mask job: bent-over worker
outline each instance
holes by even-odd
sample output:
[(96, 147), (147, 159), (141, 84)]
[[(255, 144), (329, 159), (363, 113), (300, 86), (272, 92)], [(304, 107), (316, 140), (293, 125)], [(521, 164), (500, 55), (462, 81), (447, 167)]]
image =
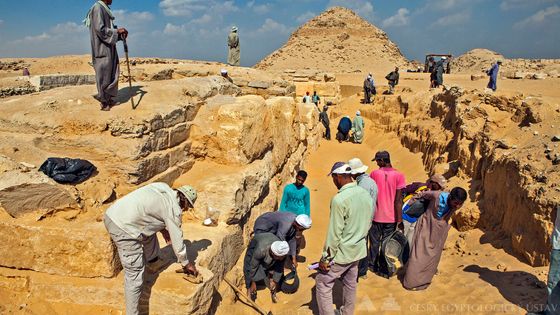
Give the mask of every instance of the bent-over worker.
[(120, 260), (124, 270), (126, 314), (138, 314), (140, 297), (143, 289), (145, 269), (156, 274), (165, 263), (159, 256), (159, 244), (156, 233), (161, 232), (167, 244), (171, 244), (174, 252), (185, 273), (198, 276), (198, 272), (193, 262), (188, 260), (186, 247), (183, 241), (182, 222), (182, 211), (192, 208), (197, 198), (196, 190), (190, 186), (183, 186), (176, 190), (163, 183), (152, 183), (136, 190), (116, 201), (106, 212), (104, 218), (105, 226), (117, 248)]

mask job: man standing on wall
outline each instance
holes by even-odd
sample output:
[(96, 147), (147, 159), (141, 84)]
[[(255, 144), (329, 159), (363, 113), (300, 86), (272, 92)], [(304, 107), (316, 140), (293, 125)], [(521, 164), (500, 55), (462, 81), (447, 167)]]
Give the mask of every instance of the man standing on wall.
[(128, 31), (124, 28), (116, 28), (114, 21), (115, 18), (109, 6), (112, 4), (112, 0), (100, 0), (93, 5), (86, 16), (84, 23), (89, 29), (90, 33), (92, 52), (92, 63), (95, 71), (98, 94), (93, 97), (101, 103), (101, 110), (108, 111), (115, 103), (114, 99), (117, 95), (118, 91), (118, 82), (120, 73), (118, 56), (116, 46), (117, 41), (126, 39), (128, 35)]

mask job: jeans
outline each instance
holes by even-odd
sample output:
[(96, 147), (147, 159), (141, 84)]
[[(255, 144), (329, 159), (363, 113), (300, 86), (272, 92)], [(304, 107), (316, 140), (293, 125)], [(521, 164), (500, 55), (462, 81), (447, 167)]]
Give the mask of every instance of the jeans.
[(547, 304), (545, 314), (550, 315), (556, 315), (560, 314), (560, 287), (559, 283), (560, 277), (560, 250), (552, 249), (550, 257), (550, 268), (548, 276), (547, 286), (548, 294)]
[(396, 230), (397, 224), (395, 223), (381, 223), (373, 222), (368, 235), (368, 239), (369, 247), (368, 256), (360, 261), (359, 268), (359, 276), (364, 276), (367, 272), (368, 268), (371, 268), (374, 272), (389, 276), (388, 267), (384, 258), (380, 256), (381, 245), (384, 239)]

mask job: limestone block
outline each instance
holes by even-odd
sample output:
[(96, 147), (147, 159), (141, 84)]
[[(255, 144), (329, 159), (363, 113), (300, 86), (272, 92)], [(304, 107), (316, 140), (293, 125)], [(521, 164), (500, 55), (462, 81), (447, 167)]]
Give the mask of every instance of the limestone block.
[(246, 87), (249, 83), (249, 81), (243, 78), (236, 77), (232, 77), (233, 81), (233, 85), (234, 84), (239, 87)]
[(185, 95), (201, 100), (204, 100), (208, 98), (219, 94), (224, 95), (237, 95), (241, 94), (241, 89), (237, 86), (220, 76), (209, 76), (211, 77), (196, 78), (192, 78), (184, 79), (186, 88), (184, 90)]
[(65, 74), (63, 75), (46, 75), (34, 76), (29, 79), (29, 81), (38, 91), (42, 91), (47, 90), (58, 87), (69, 86), (83, 85), (92, 84), (96, 84), (95, 75), (73, 75)]
[(178, 107), (178, 108), (170, 112), (163, 117), (164, 127), (167, 128), (185, 122), (186, 117), (185, 113), (186, 109), (182, 107)]
[(269, 82), (261, 81), (252, 81), (248, 83), (248, 86), (251, 87), (259, 89), (267, 89), (270, 87), (270, 83)]
[(27, 213), (38, 211), (43, 212), (72, 208), (79, 209), (77, 192), (73, 187), (69, 186), (60, 185), (55, 182), (42, 173), (27, 168), (4, 156), (0, 156), (0, 207), (4, 208), (12, 217), (19, 217)]
[(165, 171), (169, 168), (169, 152), (159, 152), (152, 154), (148, 157), (141, 160), (140, 161), (133, 171), (129, 172), (129, 182), (133, 184), (139, 184), (144, 182), (148, 180), (154, 176)]
[(545, 73), (536, 73), (533, 75), (533, 79), (538, 80), (543, 80), (547, 78), (547, 74)]
[(486, 75), (480, 74), (476, 74), (478, 75), (473, 74), (472, 76), (471, 74), (471, 81), (473, 81), (482, 80), (486, 78)]
[(81, 277), (112, 277), (120, 270), (120, 264), (110, 239), (102, 223), (51, 225), (41, 225), (39, 221), (35, 226), (19, 224), (15, 221), (0, 222), (0, 252), (6, 254), (0, 256), (0, 266), (22, 269), (28, 269), (51, 274)]
[(170, 131), (169, 136), (169, 143), (168, 147), (173, 147), (187, 140), (189, 134), (188, 132), (188, 128), (187, 123), (184, 123), (177, 125)]
[(149, 81), (169, 80), (172, 79), (174, 71), (173, 69), (164, 69), (155, 74), (152, 75), (149, 79)]

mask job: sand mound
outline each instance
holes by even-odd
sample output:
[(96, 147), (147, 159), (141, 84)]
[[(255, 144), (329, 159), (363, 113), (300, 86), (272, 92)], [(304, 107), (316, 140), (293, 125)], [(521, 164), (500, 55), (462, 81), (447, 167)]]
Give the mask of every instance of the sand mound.
[[(351, 10), (340, 7), (333, 7), (320, 15), (310, 20), (295, 31), (284, 46), (271, 54), (257, 64), (255, 68), (277, 70), (314, 68), (333, 72), (351, 72), (388, 71), (396, 65), (401, 66), (406, 66), (410, 63), (402, 54), (397, 45), (393, 43), (383, 31), (363, 19)], [(371, 69), (374, 64), (376, 69)]]
[(469, 51), (466, 53), (460, 56), (453, 61), (453, 72), (464, 73), (479, 72), (484, 71), (491, 67), (492, 64), (498, 60), (504, 61), (506, 58), (502, 55), (494, 51), (486, 49), (478, 48)]
[(535, 74), (541, 74), (542, 77), (558, 77), (560, 72), (560, 59), (508, 59), (499, 53), (486, 49), (477, 48), (467, 52), (454, 60), (452, 66), (454, 73), (466, 73), (473, 74), (482, 72), (488, 70), (495, 61), (502, 60), (503, 64), (501, 68), (501, 75), (510, 78), (534, 77)]

